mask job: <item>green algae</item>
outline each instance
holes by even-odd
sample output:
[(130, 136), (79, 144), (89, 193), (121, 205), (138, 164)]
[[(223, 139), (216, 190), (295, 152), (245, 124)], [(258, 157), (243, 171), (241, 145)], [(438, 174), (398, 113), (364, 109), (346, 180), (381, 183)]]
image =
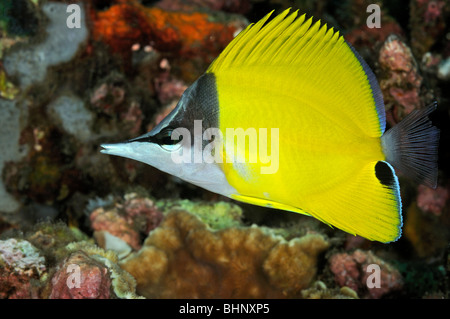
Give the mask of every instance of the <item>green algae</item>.
[(188, 200), (168, 200), (155, 203), (161, 211), (166, 212), (177, 209), (186, 211), (196, 216), (209, 227), (214, 230), (219, 230), (232, 227), (237, 227), (242, 225), (241, 221), (242, 219), (242, 209), (236, 204), (224, 202), (211, 203), (205, 202), (196, 202)]

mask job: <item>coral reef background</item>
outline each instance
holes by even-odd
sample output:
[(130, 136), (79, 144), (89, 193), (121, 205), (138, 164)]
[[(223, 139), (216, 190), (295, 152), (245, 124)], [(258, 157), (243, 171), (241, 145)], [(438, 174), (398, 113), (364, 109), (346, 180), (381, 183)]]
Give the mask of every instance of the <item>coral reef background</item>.
[[(118, 0), (68, 1), (2, 0), (0, 4), (0, 223), (0, 298), (404, 298), (450, 298), (450, 211), (449, 206), (450, 164), (450, 4), (442, 0), (379, 1), (381, 28), (369, 28), (366, 22), (371, 13), (366, 11), (372, 0), (333, 0), (164, 0), (158, 1)], [(441, 131), (438, 187), (431, 189), (400, 177), (404, 213), (403, 237), (390, 245), (376, 243), (335, 230), (309, 217), (237, 203), (188, 184), (136, 161), (102, 155), (98, 150), (101, 143), (125, 140), (147, 132), (169, 113), (185, 90), (240, 31), (272, 10), (279, 11), (292, 6), (338, 29), (375, 71), (385, 98), (388, 126), (396, 125), (407, 114), (436, 100), (439, 107), (431, 118)], [(380, 282), (371, 285), (376, 270)], [(67, 10), (69, 4), (75, 4), (75, 11)]]

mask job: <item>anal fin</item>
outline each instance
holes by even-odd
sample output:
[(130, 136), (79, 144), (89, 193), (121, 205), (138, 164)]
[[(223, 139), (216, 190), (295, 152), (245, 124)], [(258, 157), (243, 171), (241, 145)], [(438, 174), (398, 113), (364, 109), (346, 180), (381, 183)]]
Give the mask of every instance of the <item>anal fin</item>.
[(283, 210), (290, 211), (310, 216), (310, 214), (299, 208), (289, 205), (283, 204), (278, 202), (260, 198), (242, 195), (234, 194), (230, 196), (230, 197), (235, 200), (254, 205), (271, 208)]

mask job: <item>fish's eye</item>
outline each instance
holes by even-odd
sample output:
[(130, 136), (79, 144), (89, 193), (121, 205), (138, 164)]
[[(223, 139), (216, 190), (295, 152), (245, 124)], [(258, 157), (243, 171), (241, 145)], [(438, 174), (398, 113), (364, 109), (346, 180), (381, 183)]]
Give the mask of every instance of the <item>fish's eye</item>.
[(177, 142), (171, 138), (173, 130), (169, 128), (166, 128), (162, 130), (157, 136), (159, 144), (164, 145), (169, 145), (176, 144)]
[(182, 141), (182, 137), (181, 135), (179, 139), (172, 139), (172, 135), (173, 129), (171, 128), (165, 128), (159, 133), (157, 135), (158, 144), (165, 149), (170, 150), (168, 151), (173, 151), (176, 146)]

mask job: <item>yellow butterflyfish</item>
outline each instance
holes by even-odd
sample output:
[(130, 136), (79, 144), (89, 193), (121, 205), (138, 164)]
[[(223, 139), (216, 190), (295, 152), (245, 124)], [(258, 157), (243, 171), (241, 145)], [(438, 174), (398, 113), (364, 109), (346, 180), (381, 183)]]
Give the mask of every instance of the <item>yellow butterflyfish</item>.
[(186, 90), (175, 109), (151, 131), (142, 136), (122, 143), (102, 145), (102, 152), (141, 161), (203, 188), (243, 202), (310, 215), (325, 223), (350, 233), (381, 242), (395, 241), (401, 236), (402, 220), (400, 189), (394, 167), (422, 183), (435, 187), (437, 178), (437, 154), (439, 130), (431, 124), (428, 115), (436, 108), (436, 104), (412, 112), (401, 122), (385, 132), (386, 121), (383, 97), (373, 72), (351, 45), (335, 30), (289, 9), (270, 19), (272, 12), (255, 24), (250, 25), (237, 36), (212, 63), (205, 73)]

